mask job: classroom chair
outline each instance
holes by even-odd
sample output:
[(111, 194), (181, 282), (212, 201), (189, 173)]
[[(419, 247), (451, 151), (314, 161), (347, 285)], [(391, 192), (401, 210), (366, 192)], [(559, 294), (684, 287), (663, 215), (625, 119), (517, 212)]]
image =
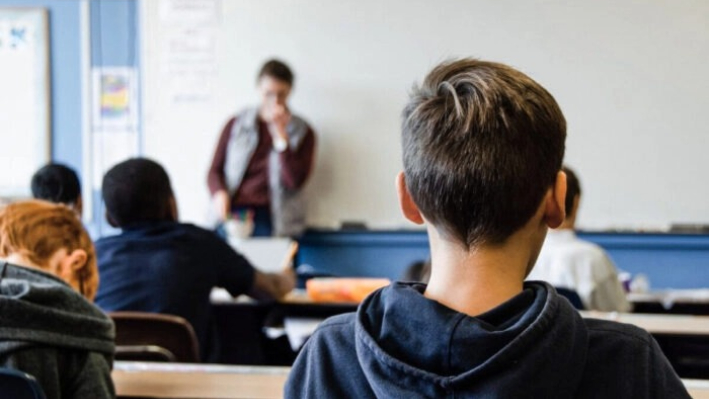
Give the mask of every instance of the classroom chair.
[(172, 315), (142, 312), (108, 312), (115, 324), (116, 330), (116, 360), (151, 361), (195, 363), (200, 361), (198, 341), (191, 325), (184, 318)]
[(26, 373), (14, 369), (6, 368), (0, 368), (0, 398), (27, 399), (46, 399), (45, 395), (40, 385), (34, 377)]

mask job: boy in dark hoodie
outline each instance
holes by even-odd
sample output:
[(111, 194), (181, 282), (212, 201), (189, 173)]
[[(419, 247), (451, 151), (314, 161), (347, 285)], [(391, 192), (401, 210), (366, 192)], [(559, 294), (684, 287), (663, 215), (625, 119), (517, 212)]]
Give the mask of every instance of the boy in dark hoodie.
[(334, 317), (323, 323), (306, 344), (293, 367), (284, 392), (287, 398), (397, 397), (406, 398), (482, 397), (527, 398), (607, 397), (690, 397), (654, 340), (647, 332), (631, 325), (582, 318), (549, 284), (524, 281), (534, 264), (549, 227), (555, 228), (564, 221), (566, 178), (561, 170), (567, 125), (555, 99), (533, 79), (503, 64), (466, 59), (439, 64), (411, 94), (403, 113), (402, 132), (404, 171), (397, 176), (396, 185), (403, 214), (410, 221), (427, 226), (431, 250), (431, 272), (429, 284), (395, 283), (368, 296), (355, 313)]
[(90, 302), (96, 293), (99, 280), (93, 244), (73, 210), (65, 206), (42, 201), (29, 201), (10, 204), (0, 210), (0, 261), (0, 367), (10, 367), (33, 375), (41, 385), (48, 399), (101, 399), (116, 397), (110, 374), (114, 350), (114, 327), (112, 321)]

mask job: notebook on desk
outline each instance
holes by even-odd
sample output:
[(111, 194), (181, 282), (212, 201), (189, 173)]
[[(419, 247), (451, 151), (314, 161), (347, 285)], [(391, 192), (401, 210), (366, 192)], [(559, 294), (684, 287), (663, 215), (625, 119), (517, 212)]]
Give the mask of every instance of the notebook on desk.
[(289, 238), (285, 238), (257, 237), (258, 238), (238, 239), (229, 239), (229, 244), (237, 251), (241, 254), (257, 269), (263, 272), (272, 273), (276, 273), (281, 271), (290, 264), (292, 259), (294, 250), (293, 246), (295, 242)]

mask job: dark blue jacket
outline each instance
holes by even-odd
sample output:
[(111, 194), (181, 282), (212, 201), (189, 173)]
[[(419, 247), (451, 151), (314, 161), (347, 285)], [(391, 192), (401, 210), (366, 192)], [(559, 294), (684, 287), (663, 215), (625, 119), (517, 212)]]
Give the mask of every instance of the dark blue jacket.
[(513, 299), (478, 317), (469, 317), (424, 297), (425, 285), (397, 283), (376, 292), (363, 302), (356, 313), (336, 316), (324, 322), (306, 344), (294, 365), (285, 388), (286, 398), (572, 398), (689, 398), (685, 388), (653, 338), (646, 331), (630, 325), (583, 318), (547, 284), (533, 282), (525, 284), (525, 290)]
[(200, 349), (203, 360), (213, 361), (217, 357), (218, 345), (212, 323), (210, 294), (213, 287), (224, 287), (234, 297), (248, 292), (253, 288), (254, 270), (247, 260), (213, 233), (193, 225), (173, 222), (153, 222), (127, 227), (118, 235), (100, 239), (95, 243), (97, 255), (100, 281), (95, 303), (105, 311), (139, 311), (170, 314), (181, 316), (191, 323), (200, 342)]

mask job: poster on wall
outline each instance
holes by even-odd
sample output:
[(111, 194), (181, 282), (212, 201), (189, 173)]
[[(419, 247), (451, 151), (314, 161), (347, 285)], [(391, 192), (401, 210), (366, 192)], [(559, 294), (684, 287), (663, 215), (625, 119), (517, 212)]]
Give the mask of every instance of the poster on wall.
[(119, 131), (134, 130), (138, 119), (138, 106), (137, 102), (135, 74), (134, 68), (128, 67), (113, 67), (107, 68), (103, 67), (93, 69), (93, 120), (94, 130), (108, 131), (106, 130)]
[(0, 89), (0, 143), (0, 197), (9, 198), (26, 197), (30, 195), (29, 183), (32, 175), (38, 168), (49, 161), (50, 153), (50, 111), (49, 98), (50, 94), (49, 61), (49, 47), (46, 9), (30, 8), (25, 9), (0, 7)]
[(98, 190), (101, 186), (102, 176), (113, 166), (117, 163), (139, 154), (139, 130), (138, 125), (139, 113), (136, 73), (135, 68), (129, 67), (99, 67), (92, 70), (92, 124), (91, 147), (93, 187)]

